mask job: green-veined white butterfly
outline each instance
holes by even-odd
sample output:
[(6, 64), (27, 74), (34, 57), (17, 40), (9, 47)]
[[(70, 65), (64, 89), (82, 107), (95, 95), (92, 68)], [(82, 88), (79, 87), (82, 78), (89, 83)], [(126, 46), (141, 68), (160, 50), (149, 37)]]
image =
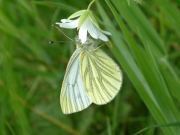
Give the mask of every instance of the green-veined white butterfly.
[(111, 101), (117, 94), (121, 87), (122, 83), (122, 73), (120, 69), (116, 63), (106, 54), (96, 45), (98, 45), (97, 41), (91, 40), (93, 39), (89, 39), (85, 42), (87, 43), (82, 44), (78, 41), (77, 40), (76, 46), (77, 46), (75, 51), (71, 57), (69, 63), (68, 63), (65, 75), (62, 85), (60, 96), (60, 103), (62, 110), (64, 114), (69, 114), (77, 112), (82, 110), (86, 108), (92, 103), (99, 105), (102, 105), (107, 103)]

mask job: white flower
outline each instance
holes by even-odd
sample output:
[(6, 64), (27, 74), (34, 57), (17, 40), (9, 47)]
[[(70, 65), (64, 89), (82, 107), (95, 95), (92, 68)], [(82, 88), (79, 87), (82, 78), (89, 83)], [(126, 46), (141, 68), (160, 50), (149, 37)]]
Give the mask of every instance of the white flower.
[(87, 39), (88, 34), (95, 39), (99, 39), (103, 41), (107, 41), (109, 40), (107, 36), (112, 34), (106, 31), (101, 30), (96, 21), (96, 20), (93, 15), (91, 11), (87, 10), (82, 10), (73, 14), (67, 19), (62, 19), (61, 22), (59, 22), (55, 23), (59, 25), (59, 27), (72, 29), (77, 28), (79, 30), (78, 35), (79, 38), (82, 43), (85, 43)]

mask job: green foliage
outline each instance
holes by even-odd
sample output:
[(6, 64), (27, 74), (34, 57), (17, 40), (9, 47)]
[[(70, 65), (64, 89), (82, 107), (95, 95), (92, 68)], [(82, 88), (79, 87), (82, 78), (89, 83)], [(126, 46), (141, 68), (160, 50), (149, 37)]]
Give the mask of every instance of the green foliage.
[[(26, 0), (1, 0), (0, 3), (0, 135), (54, 135), (58, 134), (67, 135), (71, 134), (78, 135), (88, 135), (92, 134), (105, 135), (131, 135), (146, 127), (150, 127), (149, 130), (141, 133), (147, 135), (180, 135), (180, 111), (178, 107), (180, 102), (180, 30), (180, 14), (178, 1), (160, 0), (144, 1), (140, 4), (133, 1), (121, 0), (96, 0), (96, 6), (92, 5), (93, 12), (99, 18), (99, 22), (104, 28), (112, 33), (110, 44), (112, 46), (104, 47), (106, 51), (116, 59), (124, 73), (123, 87), (117, 97), (109, 104), (102, 106), (93, 105), (84, 111), (70, 115), (63, 115), (60, 109), (59, 100), (59, 95), (62, 81), (67, 63), (75, 47), (75, 43), (67, 41), (59, 44), (55, 43), (51, 45), (47, 43), (50, 40), (64, 41), (68, 39), (52, 25), (62, 18), (66, 18), (76, 11), (87, 8), (89, 0), (78, 1), (72, 0), (53, 0), (49, 1), (45, 0), (32, 1)], [(73, 39), (76, 33), (70, 30), (62, 30)]]

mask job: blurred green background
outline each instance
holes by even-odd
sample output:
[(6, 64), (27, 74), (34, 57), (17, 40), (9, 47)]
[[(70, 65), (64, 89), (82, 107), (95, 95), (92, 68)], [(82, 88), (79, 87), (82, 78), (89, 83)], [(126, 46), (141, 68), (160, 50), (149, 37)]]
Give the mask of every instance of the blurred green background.
[[(172, 123), (180, 122), (180, 28), (180, 0), (145, 0), (140, 6), (132, 0), (98, 0), (92, 8), (99, 21), (100, 26), (112, 33), (111, 41), (112, 46), (104, 48), (108, 54), (112, 56), (119, 64), (123, 71), (124, 77), (122, 90), (112, 102), (103, 106), (92, 105), (87, 109), (81, 112), (70, 115), (66, 115), (62, 114), (59, 102), (59, 95), (62, 81), (68, 61), (75, 48), (75, 43), (71, 42), (60, 32), (52, 25), (61, 19), (66, 18), (71, 14), (78, 10), (87, 8), (90, 0), (23, 0), (0, 0), (0, 135), (101, 135), (132, 135), (141, 129), (157, 124), (158, 128), (152, 128), (140, 134), (145, 135), (180, 135), (180, 125)], [(62, 30), (73, 39), (77, 32), (71, 30)], [(49, 44), (49, 40), (58, 41), (66, 41), (63, 43)], [(160, 126), (169, 124), (169, 126), (162, 127)]]

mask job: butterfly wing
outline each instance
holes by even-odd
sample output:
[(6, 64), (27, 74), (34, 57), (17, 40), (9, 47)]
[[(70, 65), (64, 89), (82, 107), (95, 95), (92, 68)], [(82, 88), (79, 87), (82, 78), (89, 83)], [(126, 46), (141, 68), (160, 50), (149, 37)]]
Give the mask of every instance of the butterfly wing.
[(120, 69), (116, 63), (106, 54), (100, 49), (96, 49), (95, 51), (85, 51), (81, 53), (81, 73), (87, 92), (93, 103), (101, 105), (101, 104), (105, 104), (111, 101), (117, 94), (121, 87), (122, 83), (122, 73)]
[(80, 73), (80, 53), (80, 49), (76, 49), (76, 50), (71, 57), (67, 67), (61, 90), (60, 99), (60, 103), (62, 110), (64, 114), (68, 114), (80, 111), (88, 107), (91, 103), (91, 101), (88, 96), (85, 89)]

